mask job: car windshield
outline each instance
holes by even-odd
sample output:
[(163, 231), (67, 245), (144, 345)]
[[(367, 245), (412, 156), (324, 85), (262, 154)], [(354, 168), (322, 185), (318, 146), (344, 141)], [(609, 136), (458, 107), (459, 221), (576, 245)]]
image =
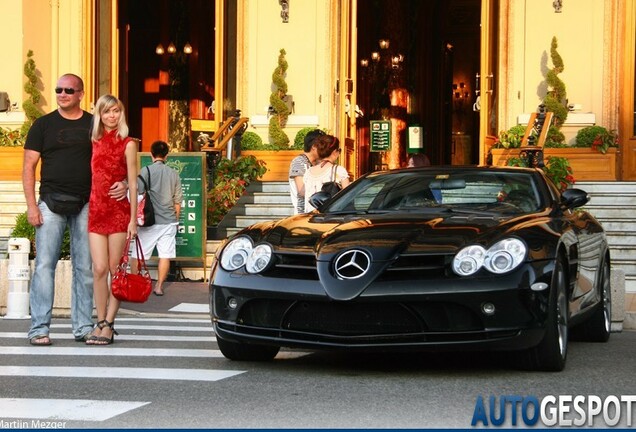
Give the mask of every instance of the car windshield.
[(374, 173), (360, 179), (348, 187), (333, 201), (320, 210), (324, 213), (367, 213), (400, 211), (413, 212), (421, 211), (426, 212), (436, 211), (479, 212), (514, 214), (535, 212), (542, 208), (542, 204), (533, 175), (529, 172), (515, 172), (482, 170), (446, 171), (428, 170), (405, 170), (386, 173)]

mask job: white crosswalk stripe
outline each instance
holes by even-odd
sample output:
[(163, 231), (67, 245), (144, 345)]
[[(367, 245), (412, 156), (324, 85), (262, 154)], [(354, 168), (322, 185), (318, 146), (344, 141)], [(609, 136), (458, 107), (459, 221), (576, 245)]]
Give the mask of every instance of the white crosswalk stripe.
[(89, 348), (85, 347), (64, 347), (48, 346), (44, 347), (24, 346), (11, 346), (2, 348), (0, 355), (41, 355), (48, 356), (52, 355), (59, 356), (115, 356), (138, 357), (177, 357), (224, 358), (220, 351), (216, 350), (198, 349), (177, 349), (133, 348), (105, 347), (95, 346)]
[[(80, 379), (103, 380), (115, 379), (159, 381), (190, 381), (213, 382), (230, 378), (247, 372), (236, 367), (241, 365), (224, 361), (221, 352), (215, 346), (216, 339), (209, 319), (173, 317), (118, 317), (116, 327), (120, 334), (112, 346), (86, 346), (74, 343), (69, 321), (53, 322), (49, 336), (54, 344), (50, 346), (30, 346), (27, 342), (28, 321), (10, 331), (4, 331), (9, 324), (0, 320), (0, 340), (3, 344), (0, 348), (0, 382), (12, 377), (23, 377), (33, 380), (62, 379)], [(65, 421), (79, 420), (100, 422), (151, 403), (150, 399), (139, 401), (113, 401), (76, 399), (0, 398), (0, 424), (10, 424), (8, 419), (32, 419), (16, 423), (16, 428), (36, 428), (43, 427), (38, 420)], [(137, 367), (128, 367), (126, 359), (134, 358), (161, 359), (160, 367), (147, 366)], [(210, 359), (210, 363), (194, 363), (188, 368), (188, 359)], [(89, 357), (96, 358), (97, 365), (85, 366)], [(60, 358), (63, 363), (53, 364), (54, 358)], [(25, 331), (14, 331), (21, 328)]]
[[(216, 336), (194, 336), (172, 335), (136, 335), (122, 334), (117, 337), (117, 341), (152, 341), (175, 342), (216, 342)], [(5, 338), (19, 339), (26, 340), (27, 336), (27, 332), (0, 332), (0, 339)], [(69, 333), (63, 333), (51, 332), (49, 335), (52, 340), (70, 340), (74, 339), (73, 335)]]
[(38, 366), (34, 367), (22, 366), (0, 366), (0, 376), (54, 377), (91, 378), (114, 378), (160, 380), (212, 381), (216, 381), (244, 373), (245, 371), (209, 370), (199, 369), (156, 368), (96, 367), (56, 367)]
[(15, 422), (14, 428), (8, 425), (11, 429), (40, 429), (59, 427), (64, 420), (103, 421), (131, 410), (150, 404), (150, 402), (116, 401), (61, 399), (46, 399), (0, 398), (0, 418), (4, 417), (1, 413), (12, 413), (5, 418), (20, 419), (55, 420), (55, 426), (40, 423), (35, 421), (29, 422)]
[[(246, 364), (225, 361), (221, 352), (216, 348), (214, 331), (208, 318), (192, 318), (168, 316), (156, 317), (139, 317), (123, 316), (117, 318), (116, 328), (121, 334), (117, 336), (114, 344), (107, 346), (88, 346), (74, 342), (70, 323), (66, 320), (58, 320), (52, 324), (49, 336), (54, 344), (50, 346), (32, 346), (27, 343), (28, 320), (19, 325), (0, 320), (0, 382), (5, 382), (13, 376), (32, 381), (54, 379), (57, 385), (61, 385), (59, 379), (113, 380), (117, 379), (164, 382), (186, 381), (211, 383), (231, 378), (248, 372), (240, 368)], [(40, 420), (63, 421), (79, 420), (100, 422), (149, 404), (152, 398), (139, 401), (67, 399), (10, 398), (0, 398), (0, 424), (11, 424), (8, 419), (32, 419), (28, 422), (17, 421), (15, 428), (41, 428)], [(306, 352), (282, 351), (278, 354), (277, 359), (292, 359), (306, 355)], [(148, 366), (131, 367), (140, 363)], [(46, 380), (41, 386), (48, 389)]]

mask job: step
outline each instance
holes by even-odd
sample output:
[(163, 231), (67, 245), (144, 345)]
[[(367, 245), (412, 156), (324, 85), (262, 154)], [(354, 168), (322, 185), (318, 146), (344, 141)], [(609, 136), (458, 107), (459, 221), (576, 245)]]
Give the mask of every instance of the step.
[(16, 217), (23, 212), (15, 213), (13, 213), (5, 212), (4, 207), (1, 214), (0, 212), (0, 227), (11, 228), (15, 225)]
[(26, 206), (25, 198), (23, 193), (11, 192), (4, 192), (0, 190), (0, 203), (4, 203), (19, 204)]
[(594, 208), (587, 208), (586, 210), (596, 218), (600, 220), (605, 220), (620, 219), (631, 220), (632, 215), (636, 214), (636, 206), (628, 206), (624, 205), (622, 206), (608, 207), (606, 206)]
[(627, 261), (634, 260), (636, 257), (636, 246), (629, 247), (619, 246), (614, 246), (610, 245), (610, 250), (612, 261), (620, 260)]
[(11, 234), (13, 229), (13, 225), (12, 227), (1, 226), (0, 229), (0, 237), (5, 238), (11, 237), (10, 236)]
[(256, 192), (279, 193), (285, 193), (289, 194), (290, 187), (288, 182), (264, 182), (256, 181), (249, 184), (248, 192)]
[[(0, 234), (0, 259), (3, 259), (8, 257), (7, 253), (8, 249), (8, 241), (9, 237), (4, 235), (5, 234)], [(4, 278), (4, 275), (0, 276)]]
[(272, 203), (273, 204), (286, 204), (291, 207), (291, 200), (290, 196), (288, 192), (284, 193), (273, 193), (257, 192), (247, 198), (246, 202), (258, 204)]
[[(0, 181), (0, 189), (3, 193), (12, 192), (16, 192), (23, 193), (23, 185), (21, 181)], [(37, 182), (36, 185), (36, 190), (38, 190), (39, 186), (39, 182)]]
[(619, 220), (612, 220), (600, 221), (602, 225), (606, 232), (631, 232), (633, 233), (636, 228), (636, 221), (632, 219), (633, 220), (626, 220), (623, 219)]
[(240, 228), (244, 228), (256, 223), (274, 221), (272, 220), (277, 220), (280, 218), (276, 218), (269, 216), (265, 215), (261, 215), (247, 216), (237, 215), (235, 219), (235, 227)]
[(626, 260), (616, 259), (612, 256), (612, 264), (611, 264), (613, 268), (618, 268), (624, 270), (626, 276), (632, 277), (636, 278), (636, 262), (632, 260)]
[(630, 277), (626, 276), (625, 283), (625, 292), (628, 293), (636, 293), (636, 277)]
[(6, 202), (0, 202), (0, 205), (2, 209), (3, 214), (7, 213), (14, 214), (19, 214), (24, 213), (27, 209), (27, 207), (25, 203), (8, 202), (4, 201)]
[(617, 191), (621, 191), (636, 192), (636, 182), (577, 182), (574, 187), (584, 190), (591, 194), (596, 193), (603, 194), (608, 193), (612, 193)]
[(244, 215), (248, 216), (259, 215), (276, 217), (277, 218), (282, 218), (293, 214), (293, 207), (288, 203), (282, 204), (272, 203), (267, 204), (246, 204), (244, 208)]
[(606, 233), (608, 243), (614, 247), (619, 247), (624, 246), (628, 247), (632, 246), (636, 246), (636, 235), (632, 232), (616, 232), (612, 232)]
[(610, 205), (610, 206), (615, 205), (619, 206), (624, 205), (626, 201), (631, 201), (636, 204), (636, 193), (629, 193), (623, 192), (621, 193), (612, 194), (592, 195), (590, 196), (590, 200), (585, 206), (586, 208), (591, 207)]

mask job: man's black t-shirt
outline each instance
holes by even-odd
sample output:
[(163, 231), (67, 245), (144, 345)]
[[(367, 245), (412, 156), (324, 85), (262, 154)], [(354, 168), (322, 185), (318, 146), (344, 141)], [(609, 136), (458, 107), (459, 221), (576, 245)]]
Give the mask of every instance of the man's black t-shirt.
[(41, 156), (41, 177), (40, 194), (42, 195), (52, 192), (59, 192), (81, 196), (88, 199), (91, 187), (91, 165), (92, 145), (90, 137), (90, 131), (92, 115), (84, 110), (82, 118), (75, 120), (68, 120), (61, 116), (57, 110), (35, 120), (29, 131), (25, 145), (25, 149), (33, 150), (39, 152)]

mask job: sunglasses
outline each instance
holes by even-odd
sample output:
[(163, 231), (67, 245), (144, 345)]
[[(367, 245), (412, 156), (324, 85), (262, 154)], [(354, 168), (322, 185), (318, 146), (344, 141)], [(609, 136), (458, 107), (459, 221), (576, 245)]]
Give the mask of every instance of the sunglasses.
[(55, 88), (55, 92), (56, 94), (60, 94), (64, 91), (67, 95), (72, 95), (76, 92), (79, 92), (83, 90), (77, 90), (73, 88), (65, 88), (57, 87)]

